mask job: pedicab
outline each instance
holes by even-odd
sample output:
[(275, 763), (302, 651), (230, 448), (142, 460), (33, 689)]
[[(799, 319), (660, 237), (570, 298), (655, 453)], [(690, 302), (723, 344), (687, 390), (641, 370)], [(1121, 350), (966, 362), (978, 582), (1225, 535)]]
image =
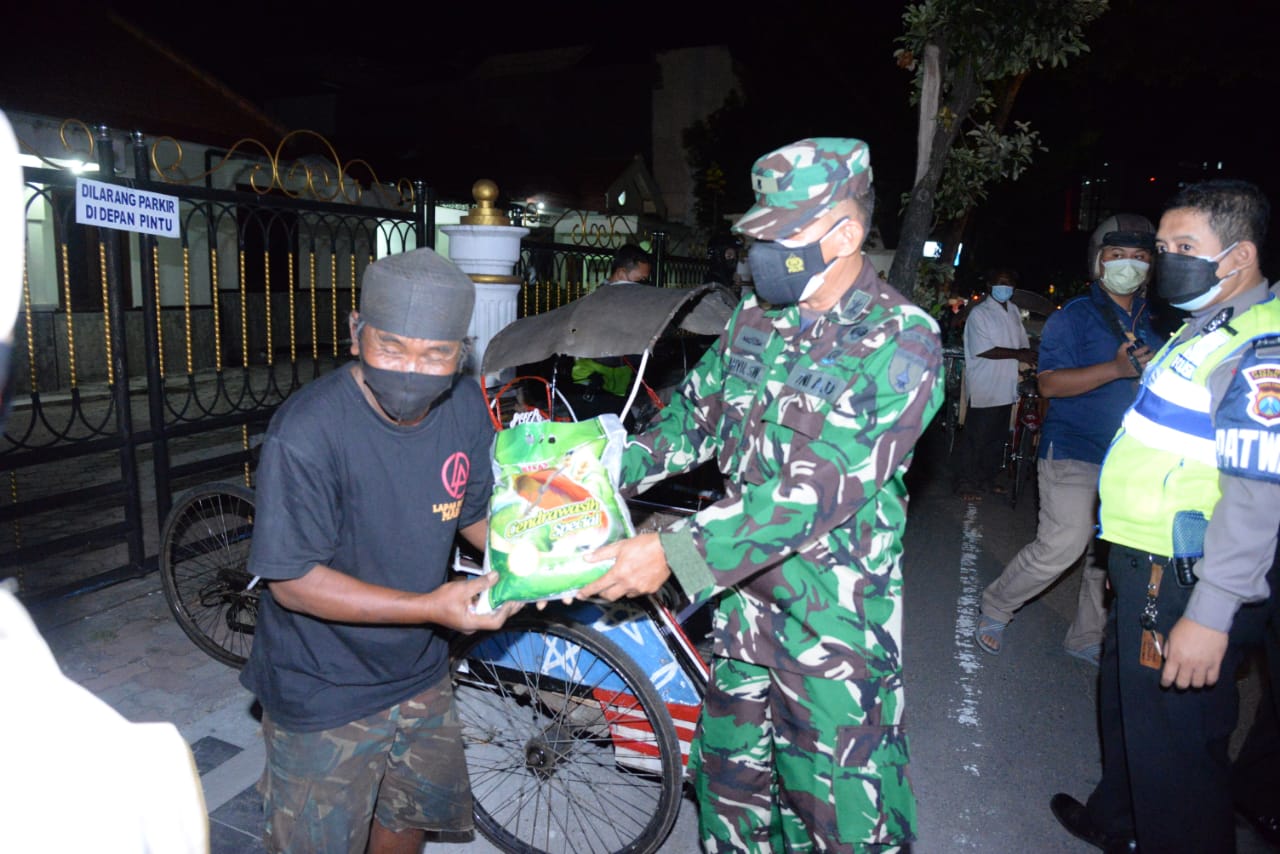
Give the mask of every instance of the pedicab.
[[(706, 615), (667, 589), (657, 595), (613, 603), (597, 601), (552, 602), (543, 611), (527, 606), (498, 631), (459, 637), (452, 649), (453, 680), (478, 828), (496, 847), (513, 852), (653, 852), (667, 837), (679, 813), (685, 766), (708, 675), (704, 653), (684, 629)], [(722, 286), (709, 284), (687, 289), (662, 289), (639, 285), (608, 285), (554, 311), (518, 320), (498, 333), (487, 346), (481, 368), (486, 376), (513, 368), (517, 374), (494, 394), (491, 407), (500, 430), (530, 418), (572, 418), (581, 395), (569, 378), (563, 358), (640, 355), (628, 398), (613, 398), (616, 414), (625, 421), (645, 383), (655, 350), (668, 356), (681, 375), (710, 340), (724, 329), (737, 298)], [(689, 486), (671, 503), (631, 500), (630, 507), (640, 529), (668, 526), (718, 496), (714, 489)], [(670, 391), (660, 384), (649, 400), (656, 409)]]

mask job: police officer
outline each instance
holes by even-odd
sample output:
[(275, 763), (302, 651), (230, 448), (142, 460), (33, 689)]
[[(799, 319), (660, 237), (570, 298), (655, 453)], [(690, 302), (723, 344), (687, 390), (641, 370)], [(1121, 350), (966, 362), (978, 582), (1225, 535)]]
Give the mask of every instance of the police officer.
[(655, 591), (671, 576), (695, 601), (715, 600), (712, 676), (690, 761), (704, 847), (709, 851), (850, 850), (906, 844), (915, 834), (915, 802), (906, 773), (908, 745), (903, 729), (901, 537), (906, 519), (905, 474), (917, 439), (942, 402), (939, 334), (934, 320), (879, 279), (861, 250), (870, 227), (873, 198), (868, 146), (857, 139), (817, 138), (795, 142), (757, 159), (751, 174), (757, 202), (734, 227), (756, 240), (749, 258), (756, 291), (741, 301), (722, 336), (693, 369), (655, 427), (629, 442), (622, 467), (624, 486), (636, 492), (714, 458), (725, 477), (726, 496), (673, 531), (640, 535), (597, 551), (595, 557), (616, 559), (608, 573), (580, 592), (612, 599)]
[(1259, 267), (1259, 248), (1267, 229), (1270, 205), (1255, 185), (1225, 180), (1196, 184), (1179, 191), (1161, 218), (1157, 234), (1156, 283), (1162, 297), (1191, 316), (1149, 363), (1135, 402), (1128, 410), (1101, 469), (1101, 538), (1112, 543), (1108, 576), (1116, 596), (1104, 643), (1100, 700), (1103, 734), (1103, 777), (1085, 806), (1064, 794), (1054, 795), (1050, 807), (1070, 832), (1100, 847), (1166, 852), (1234, 851), (1234, 835), (1227, 742), (1236, 722), (1237, 700), (1233, 676), (1247, 648), (1261, 641), (1263, 626), (1275, 606), (1274, 578), (1268, 578), (1280, 525), (1280, 302), (1270, 295)]

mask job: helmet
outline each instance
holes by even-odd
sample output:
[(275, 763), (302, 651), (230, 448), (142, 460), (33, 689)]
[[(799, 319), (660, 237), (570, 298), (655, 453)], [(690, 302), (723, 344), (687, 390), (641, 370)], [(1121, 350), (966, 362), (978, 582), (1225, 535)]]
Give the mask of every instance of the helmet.
[(726, 250), (731, 248), (735, 250), (735, 255), (740, 254), (743, 246), (742, 240), (734, 235), (722, 233), (712, 237), (708, 244), (707, 255), (709, 261), (723, 260)]
[(1116, 246), (1142, 248), (1154, 254), (1155, 248), (1155, 229), (1148, 219), (1138, 214), (1120, 213), (1108, 217), (1102, 221), (1094, 231), (1089, 241), (1087, 263), (1091, 280), (1099, 278), (1102, 274), (1100, 254), (1104, 246)]
[[(726, 234), (718, 234), (709, 241), (707, 252), (707, 258), (709, 262), (708, 279), (726, 285), (732, 284), (737, 263), (743, 256), (743, 247), (742, 240), (734, 235)], [(726, 257), (731, 249), (732, 257)]]

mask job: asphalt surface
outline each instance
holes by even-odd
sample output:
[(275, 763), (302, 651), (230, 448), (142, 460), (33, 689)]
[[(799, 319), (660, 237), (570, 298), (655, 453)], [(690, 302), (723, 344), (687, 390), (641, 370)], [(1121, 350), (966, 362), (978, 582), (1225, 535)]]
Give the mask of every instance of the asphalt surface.
[[(1084, 799), (1101, 773), (1095, 709), (1097, 670), (1063, 653), (1061, 643), (1074, 607), (1079, 577), (1077, 569), (1020, 612), (1005, 634), (1002, 655), (988, 656), (972, 640), (980, 591), (1035, 532), (1035, 507), (1030, 499), (1011, 509), (1005, 498), (992, 495), (968, 505), (951, 494), (947, 457), (934, 431), (921, 444), (910, 479), (912, 494), (904, 560), (907, 723), (912, 749), (911, 775), (919, 800), (919, 837), (915, 852), (1082, 852), (1094, 850), (1061, 830), (1048, 809), (1049, 798), (1060, 790)], [(263, 764), (261, 737), (250, 694), (239, 686), (235, 672), (203, 655), (182, 633), (167, 610), (156, 574), (33, 609), (37, 622), (66, 673), (133, 721), (173, 721), (194, 748), (210, 813), (212, 849), (219, 854), (261, 851), (261, 802), (254, 788)], [(687, 795), (675, 828), (661, 851), (697, 852), (696, 809)], [(1251, 719), (1260, 690), (1256, 669), (1242, 675), (1242, 730)], [(479, 837), (467, 843), (428, 843), (427, 851), (490, 852), (498, 850)], [(1241, 821), (1237, 842), (1245, 854), (1270, 850)]]

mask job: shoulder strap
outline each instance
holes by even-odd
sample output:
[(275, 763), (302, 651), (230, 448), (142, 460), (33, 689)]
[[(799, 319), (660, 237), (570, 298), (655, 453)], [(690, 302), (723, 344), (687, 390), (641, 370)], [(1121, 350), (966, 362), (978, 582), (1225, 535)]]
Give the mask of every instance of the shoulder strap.
[(1129, 334), (1117, 318), (1114, 305), (1100, 305), (1096, 295), (1091, 292), (1090, 297), (1090, 302), (1094, 309), (1102, 316), (1103, 322), (1117, 339), (1119, 343), (1130, 343)]

